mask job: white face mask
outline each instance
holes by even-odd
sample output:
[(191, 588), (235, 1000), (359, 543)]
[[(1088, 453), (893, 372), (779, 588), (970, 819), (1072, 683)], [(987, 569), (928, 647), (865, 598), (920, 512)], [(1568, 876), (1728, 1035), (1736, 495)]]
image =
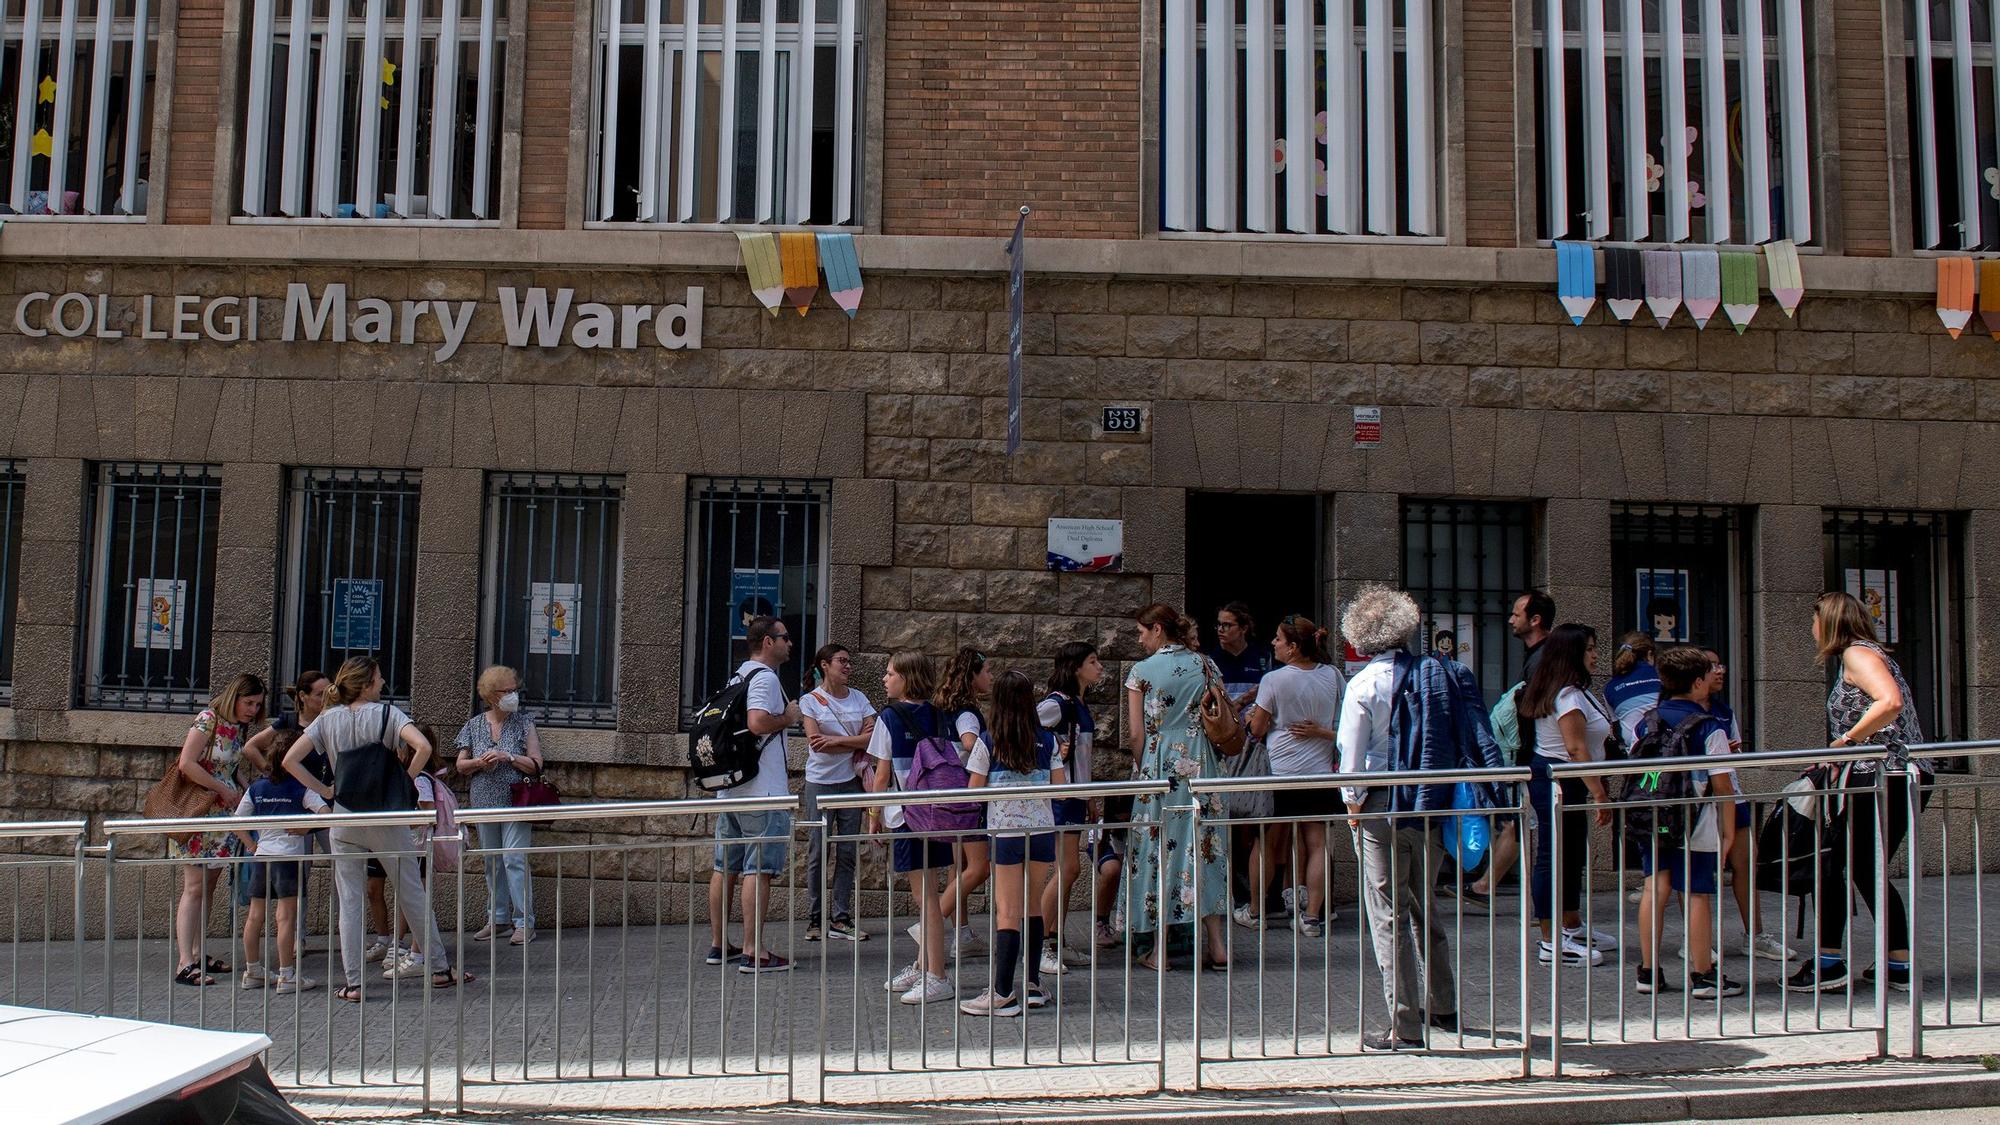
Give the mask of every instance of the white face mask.
[(497, 704), (499, 710), (504, 713), (511, 714), (518, 712), (521, 705), (519, 692), (508, 692), (500, 698)]

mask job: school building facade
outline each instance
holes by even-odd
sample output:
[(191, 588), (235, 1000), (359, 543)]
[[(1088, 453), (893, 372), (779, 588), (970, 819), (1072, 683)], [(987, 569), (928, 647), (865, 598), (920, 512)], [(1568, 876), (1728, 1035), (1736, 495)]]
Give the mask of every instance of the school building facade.
[[(1034, 669), (1064, 640), (1095, 639), (1117, 663), (1135, 656), (1129, 612), (1162, 599), (1209, 621), (1226, 600), (1328, 620), (1361, 581), (1406, 585), (1492, 693), (1518, 675), (1504, 615), (1521, 588), (1548, 588), (1566, 620), (1703, 641), (1723, 650), (1756, 744), (1797, 748), (1823, 739), (1824, 672), (1814, 664), (1808, 608), (1829, 587), (1868, 597), (1938, 737), (2000, 734), (2000, 350), (1978, 322), (1956, 339), (1940, 323), (1936, 258), (2000, 248), (1991, 30), (1963, 4), (1916, 12), (1885, 0), (1543, 5), (1528, 0), (971, 3), (865, 0), (434, 0), (326, 7), (276, 0), (82, 0), (6, 10), (0, 29), (0, 193), (0, 531), (6, 816), (129, 815), (204, 699), (239, 669), (281, 681), (359, 651), (381, 655), (392, 695), (448, 737), (471, 711), (482, 664), (517, 665), (559, 782), (573, 799), (684, 796), (685, 716), (739, 661), (742, 615), (768, 607), (806, 643), (849, 643), (869, 690), (890, 651), (966, 646)], [(1749, 328), (1562, 310), (1552, 238), (1649, 249), (1797, 244), (1807, 292), (1792, 318), (1766, 292)], [(737, 233), (852, 233), (865, 291), (851, 319), (820, 292), (805, 316), (759, 304)], [(1020, 449), (1008, 453), (1008, 237), (1020, 204), (1028, 218)], [(1080, 520), (1119, 520), (1116, 572), (1054, 570), (1049, 549)]]

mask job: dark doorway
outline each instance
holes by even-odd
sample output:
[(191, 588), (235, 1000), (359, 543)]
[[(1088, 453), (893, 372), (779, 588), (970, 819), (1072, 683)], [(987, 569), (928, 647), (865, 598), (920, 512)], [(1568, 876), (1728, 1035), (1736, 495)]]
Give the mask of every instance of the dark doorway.
[(1274, 624), (1288, 614), (1306, 614), (1321, 624), (1321, 572), (1323, 498), (1317, 494), (1189, 493), (1187, 504), (1187, 612), (1200, 624), (1203, 647), (1215, 644), (1214, 623), (1217, 610), (1233, 600), (1247, 602), (1256, 623), (1255, 643), (1268, 646)]

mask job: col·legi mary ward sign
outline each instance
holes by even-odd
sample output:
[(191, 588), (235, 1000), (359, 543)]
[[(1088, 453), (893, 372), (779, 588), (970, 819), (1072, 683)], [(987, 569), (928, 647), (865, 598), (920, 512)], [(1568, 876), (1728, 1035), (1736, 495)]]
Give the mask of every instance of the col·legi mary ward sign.
[[(521, 347), (635, 350), (647, 342), (669, 350), (701, 348), (703, 288), (690, 286), (683, 301), (662, 305), (577, 302), (573, 288), (501, 288), (496, 292), (506, 345)], [(441, 363), (459, 351), (481, 302), (469, 300), (389, 300), (372, 297), (350, 298), (347, 285), (333, 282), (316, 291), (304, 283), (291, 283), (284, 298), (280, 340), (418, 345), (421, 331), (434, 324), (438, 338), (421, 340)], [(268, 298), (179, 294), (138, 297), (135, 337), (149, 340), (235, 342), (260, 340), (260, 302)], [(109, 294), (32, 292), (21, 297), (15, 309), (15, 328), (28, 337), (119, 339), (128, 335), (111, 311)]]

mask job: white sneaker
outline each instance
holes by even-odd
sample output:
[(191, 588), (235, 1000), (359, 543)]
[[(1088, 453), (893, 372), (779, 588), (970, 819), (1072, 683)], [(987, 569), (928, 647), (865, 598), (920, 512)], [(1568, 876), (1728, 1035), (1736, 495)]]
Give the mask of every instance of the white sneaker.
[[(1586, 963), (1593, 967), (1603, 964), (1604, 956), (1601, 951), (1581, 944), (1565, 934), (1562, 939), (1562, 953), (1564, 966), (1580, 966)], [(1551, 942), (1544, 940), (1539, 943), (1539, 959), (1544, 965), (1554, 961), (1555, 949)]]
[(951, 981), (944, 977), (934, 975), (924, 972), (920, 983), (916, 984), (900, 996), (900, 1002), (907, 1005), (916, 1005), (945, 1002), (951, 998), (954, 991)]
[(1640, 903), (1643, 896), (1643, 889), (1635, 888), (1627, 894), (1626, 901), (1630, 904), (1636, 904)]
[(320, 985), (314, 979), (302, 976), (281, 976), (276, 983), (275, 992), (279, 995), (283, 995), (314, 990)]
[(260, 989), (268, 986), (269, 982), (265, 971), (261, 965), (250, 964), (246, 966), (241, 975), (241, 988), (247, 991)]
[(1305, 885), (1301, 884), (1294, 887), (1285, 889), (1280, 892), (1280, 898), (1288, 912), (1295, 914), (1303, 910), (1308, 900), (1308, 890)]
[(1071, 970), (1063, 963), (1055, 943), (1045, 941), (1040, 952), (1039, 963), (1039, 971), (1045, 975), (1062, 975), (1067, 973)]
[(1262, 928), (1263, 920), (1253, 911), (1253, 907), (1247, 903), (1237, 905), (1232, 912), (1232, 920), (1239, 926), (1250, 929)]
[(1615, 951), (1619, 945), (1616, 935), (1591, 929), (1586, 943), (1584, 927), (1564, 928), (1564, 937), (1569, 940), (1584, 944), (1601, 951)]
[(376, 938), (366, 949), (364, 953), (364, 961), (372, 963), (383, 960), (391, 948), (390, 942)]
[(972, 958), (987, 954), (989, 950), (986, 941), (970, 926), (958, 929), (951, 937), (948, 943), (946, 954), (948, 959)]
[(394, 958), (385, 958), (385, 967), (382, 974), (383, 978), (388, 980), (409, 979), (427, 975), (426, 963), (421, 956), (406, 952), (402, 956)]
[(1324, 924), (1304, 913), (1295, 914), (1294, 927), (1299, 935), (1310, 940), (1318, 940), (1324, 935)]
[(886, 991), (901, 993), (915, 986), (924, 976), (920, 962), (913, 962), (900, 970), (883, 985)]
[(960, 1011), (967, 1015), (981, 1016), (1018, 1017), (1024, 1013), (1020, 1000), (1014, 996), (998, 997), (989, 987), (973, 998), (960, 1004)]
[(1026, 999), (1026, 1007), (1031, 1010), (1045, 1008), (1051, 999), (1050, 994), (1037, 984), (1031, 983), (1025, 987)]
[(1781, 937), (1767, 932), (1757, 934), (1755, 940), (1745, 944), (1745, 957), (1762, 957), (1777, 961), (1795, 961), (1801, 956), (1797, 948), (1787, 948)]

